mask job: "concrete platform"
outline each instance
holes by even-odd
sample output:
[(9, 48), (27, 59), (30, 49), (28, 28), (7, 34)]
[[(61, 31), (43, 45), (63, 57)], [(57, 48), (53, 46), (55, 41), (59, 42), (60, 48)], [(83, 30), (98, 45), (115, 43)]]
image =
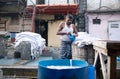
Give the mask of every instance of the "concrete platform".
[[(37, 79), (38, 69), (38, 65), (39, 61), (44, 60), (59, 59), (59, 52), (55, 52), (59, 50), (55, 50), (53, 47), (52, 50), (53, 51), (52, 55), (49, 53), (45, 53), (38, 58), (34, 60), (23, 60), (19, 58), (11, 59), (7, 59), (7, 57), (5, 57), (1, 59), (0, 60), (0, 69), (3, 71), (2, 74), (4, 78), (2, 79)], [(117, 62), (117, 70), (119, 70), (118, 73), (120, 73), (120, 62)], [(102, 77), (100, 78), (102, 79)]]
[[(26, 78), (31, 79), (35, 79), (36, 78), (37, 79), (37, 75), (38, 71), (37, 73), (38, 69), (38, 65), (39, 61), (44, 60), (50, 60), (53, 58), (51, 57), (41, 57), (35, 60), (27, 60), (13, 59), (7, 60), (9, 59), (3, 58), (5, 59), (0, 59), (0, 68), (2, 71), (3, 76), (6, 77), (11, 77), (11, 78), (12, 79), (12, 78), (13, 77), (16, 77), (14, 78), (13, 79), (16, 79), (18, 77), (27, 77), (24, 79), (28, 79)], [(4, 79), (6, 79), (5, 77)]]

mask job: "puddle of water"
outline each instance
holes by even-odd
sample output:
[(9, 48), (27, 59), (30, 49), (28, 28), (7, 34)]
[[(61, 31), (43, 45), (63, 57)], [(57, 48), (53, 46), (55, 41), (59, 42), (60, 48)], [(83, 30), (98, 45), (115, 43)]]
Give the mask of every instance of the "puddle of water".
[[(19, 58), (18, 60), (17, 58), (9, 59), (6, 57), (1, 59), (0, 60), (0, 65), (9, 65), (7, 66), (12, 65), (16, 64), (14, 63), (18, 63), (22, 60)], [(53, 58), (51, 57), (41, 57), (35, 60), (31, 60), (24, 64), (22, 65), (27, 66), (38, 66), (39, 61), (42, 60), (48, 60)]]
[(38, 66), (39, 61), (44, 60), (51, 60), (53, 58), (51, 57), (41, 57), (37, 59), (28, 63), (24, 64), (26, 66)]
[(0, 59), (0, 65), (12, 65), (20, 61), (20, 59), (15, 59), (17, 58), (13, 59), (7, 59), (7, 57)]

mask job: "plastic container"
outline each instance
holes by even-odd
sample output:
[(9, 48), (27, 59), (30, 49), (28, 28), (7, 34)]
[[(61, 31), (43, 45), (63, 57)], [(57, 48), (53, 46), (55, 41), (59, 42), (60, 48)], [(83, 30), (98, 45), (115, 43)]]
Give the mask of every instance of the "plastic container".
[[(88, 79), (88, 75), (87, 77), (88, 71), (88, 63), (86, 61), (82, 60), (72, 60), (72, 61), (68, 59), (59, 59), (57, 60), (43, 60), (39, 62), (38, 73), (38, 79)], [(77, 68), (72, 68), (60, 69), (52, 68), (48, 68), (48, 66), (62, 66), (60, 67), (65, 66), (72, 66)]]
[(94, 66), (90, 65), (89, 67), (88, 65), (88, 79), (96, 79), (95, 73), (95, 69)]
[(117, 57), (117, 61), (120, 61), (120, 57)]
[(69, 36), (68, 34), (68, 36), (71, 41), (75, 41), (75, 36), (70, 34)]
[(16, 33), (15, 32), (11, 32), (10, 39), (11, 37), (11, 42), (15, 42)]

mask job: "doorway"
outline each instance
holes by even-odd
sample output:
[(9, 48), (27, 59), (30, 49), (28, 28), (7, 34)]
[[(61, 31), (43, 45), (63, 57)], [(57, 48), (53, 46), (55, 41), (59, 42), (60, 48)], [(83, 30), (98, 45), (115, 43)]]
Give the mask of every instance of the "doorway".
[(113, 22), (109, 22), (108, 26), (109, 24), (109, 28), (108, 31), (109, 29), (108, 35), (110, 40), (113, 40), (120, 41), (120, 21), (115, 21)]
[(48, 22), (44, 20), (38, 19), (36, 19), (35, 22), (35, 33), (37, 33), (41, 35), (46, 41), (46, 47), (48, 44)]

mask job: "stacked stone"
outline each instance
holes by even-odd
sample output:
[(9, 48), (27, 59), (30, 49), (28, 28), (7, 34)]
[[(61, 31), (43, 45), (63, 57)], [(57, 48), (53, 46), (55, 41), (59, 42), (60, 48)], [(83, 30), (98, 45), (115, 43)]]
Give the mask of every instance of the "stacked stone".
[(31, 43), (27, 41), (24, 41), (20, 43), (16, 48), (16, 54), (19, 53), (20, 53), (21, 59), (26, 60), (30, 60), (31, 58)]

